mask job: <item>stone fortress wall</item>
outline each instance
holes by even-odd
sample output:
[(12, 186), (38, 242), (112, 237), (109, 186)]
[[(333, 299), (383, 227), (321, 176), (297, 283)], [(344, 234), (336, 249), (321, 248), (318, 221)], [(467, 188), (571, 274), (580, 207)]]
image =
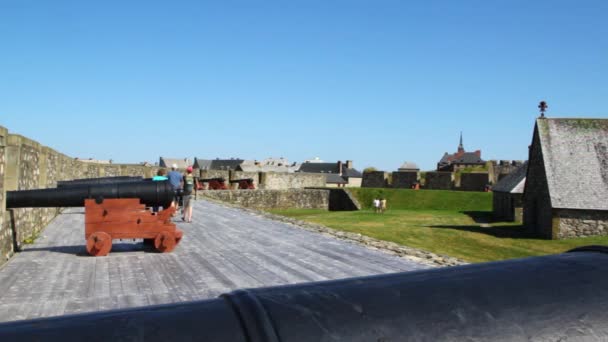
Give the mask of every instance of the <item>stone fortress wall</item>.
[(48, 223), (60, 212), (60, 208), (38, 208), (6, 209), (6, 191), (45, 188), (55, 188), (57, 181), (84, 178), (118, 176), (141, 176), (147, 178), (152, 177), (157, 171), (158, 167), (133, 164), (114, 164), (87, 162), (78, 160), (67, 156), (28, 138), (16, 134), (12, 134), (5, 128), (0, 126), (0, 265), (5, 262), (29, 240), (33, 240)]
[(484, 172), (475, 171), (471, 172), (461, 172), (458, 176), (455, 172), (439, 171), (430, 171), (424, 172), (424, 181), (421, 182), (420, 172), (412, 171), (398, 171), (390, 173), (383, 171), (363, 172), (362, 187), (379, 188), (393, 188), (412, 189), (417, 182), (422, 189), (443, 190), (478, 191), (485, 191), (488, 185), (495, 184), (507, 175), (515, 170), (523, 164), (523, 161), (513, 160), (514, 161), (506, 160), (494, 161), (488, 161), (487, 167), (488, 171)]

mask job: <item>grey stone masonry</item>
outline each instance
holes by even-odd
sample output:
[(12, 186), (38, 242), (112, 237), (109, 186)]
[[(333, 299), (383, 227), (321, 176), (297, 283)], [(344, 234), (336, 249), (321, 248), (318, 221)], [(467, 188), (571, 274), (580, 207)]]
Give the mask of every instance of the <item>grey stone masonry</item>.
[(8, 219), (8, 215), (5, 209), (5, 188), (4, 183), (6, 164), (6, 155), (5, 151), (6, 141), (8, 134), (8, 130), (0, 125), (0, 265), (4, 263), (13, 254), (12, 238), (12, 234), (10, 226), (4, 222)]
[(329, 207), (329, 198), (330, 194), (329, 190), (311, 189), (289, 189), (285, 190), (205, 190), (197, 192), (197, 196), (214, 199), (229, 203), (237, 204), (244, 207), (262, 209), (267, 208), (286, 209), (290, 208), (311, 209), (320, 209), (327, 210)]
[(453, 190), (453, 174), (450, 172), (426, 172), (425, 180), (425, 184), (424, 188), (434, 190)]
[(579, 210), (559, 209), (555, 210), (554, 221), (558, 221), (558, 238), (562, 238), (585, 237), (599, 235), (608, 235), (608, 211)]
[(410, 189), (418, 180), (418, 172), (406, 171), (392, 172), (392, 188), (401, 188)]
[(376, 188), (384, 188), (389, 186), (388, 180), (389, 176), (389, 173), (382, 171), (374, 171), (370, 172), (364, 172), (361, 187)]
[(489, 183), (489, 176), (487, 172), (473, 172), (471, 173), (462, 173), (460, 176), (460, 190), (465, 191), (482, 191), (486, 190), (486, 187)]

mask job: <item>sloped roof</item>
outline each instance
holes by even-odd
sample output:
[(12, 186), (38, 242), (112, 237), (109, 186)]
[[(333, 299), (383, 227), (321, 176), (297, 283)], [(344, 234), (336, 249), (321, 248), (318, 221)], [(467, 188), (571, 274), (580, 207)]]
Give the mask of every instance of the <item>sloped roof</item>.
[(204, 159), (200, 159), (195, 157), (194, 162), (194, 168), (202, 169), (203, 170), (207, 170), (211, 168), (212, 160)]
[(608, 210), (608, 119), (590, 119), (540, 118), (535, 121), (539, 136), (552, 207), (559, 208), (601, 210)]
[[(338, 163), (315, 163), (302, 163), (299, 168), (298, 172), (314, 173), (318, 173), (339, 174)], [(342, 163), (342, 177), (355, 178), (362, 178), (362, 174), (357, 170), (353, 168), (347, 168), (346, 163)]]
[(300, 165), (299, 172), (316, 173), (339, 173), (337, 163), (318, 163), (314, 162), (316, 163), (303, 163)]
[(525, 163), (502, 179), (495, 185), (491, 188), (493, 192), (520, 193), (523, 193), (524, 189), (525, 180), (527, 171), (528, 162), (526, 161)]
[(195, 158), (195, 162), (194, 166), (197, 168), (211, 170), (234, 170), (238, 166), (247, 161), (240, 159), (218, 159), (208, 160)]
[(329, 174), (326, 174), (326, 183), (331, 184), (346, 184), (348, 183), (343, 177), (338, 174), (331, 173), (327, 173)]
[[(408, 162), (406, 161), (398, 168), (400, 169), (404, 169), (411, 170), (418, 169), (420, 168), (416, 164), (412, 162)], [(443, 157), (442, 160), (443, 162)]]
[(347, 169), (344, 165), (343, 167), (343, 175), (344, 177), (353, 178), (363, 178), (362, 173), (357, 170), (353, 168)]
[(176, 164), (178, 169), (184, 169), (188, 167), (186, 166), (190, 166), (190, 162), (188, 158), (172, 158), (160, 157), (159, 166), (169, 168), (171, 168), (173, 164)]

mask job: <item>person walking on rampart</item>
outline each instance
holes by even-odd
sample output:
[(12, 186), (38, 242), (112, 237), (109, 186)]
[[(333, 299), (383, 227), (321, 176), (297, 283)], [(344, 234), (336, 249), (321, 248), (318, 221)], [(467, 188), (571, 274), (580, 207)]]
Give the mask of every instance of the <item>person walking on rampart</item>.
[(196, 182), (192, 174), (193, 169), (192, 166), (187, 166), (186, 173), (183, 177), (182, 183), (183, 185), (183, 199), (182, 216), (182, 220), (189, 223), (192, 222), (192, 193), (195, 187)]
[(177, 171), (177, 165), (173, 164), (171, 168), (173, 170), (168, 173), (167, 177), (174, 192), (174, 197), (172, 203), (172, 205), (177, 211), (179, 207), (179, 201), (181, 193), (183, 186), (182, 174)]

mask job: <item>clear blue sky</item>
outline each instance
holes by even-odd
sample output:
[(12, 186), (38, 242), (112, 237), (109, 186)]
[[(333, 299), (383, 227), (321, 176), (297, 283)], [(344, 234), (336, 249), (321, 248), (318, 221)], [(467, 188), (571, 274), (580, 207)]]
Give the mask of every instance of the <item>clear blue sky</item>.
[(359, 170), (369, 166), (393, 172), (406, 160), (415, 162), (423, 169), (432, 169), (445, 152), (455, 152), (461, 130), (466, 150), (481, 149), (483, 159), (526, 159), (539, 100), (547, 100), (549, 117), (607, 117), (608, 73), (608, 1), (531, 1), (527, 0), (465, 1), (313, 0), (291, 1), (59, 1), (0, 0), (0, 125), (73, 157), (116, 160), (122, 162), (158, 161), (158, 157), (238, 157), (248, 159), (285, 157), (294, 162), (318, 156), (325, 161), (352, 160)]

